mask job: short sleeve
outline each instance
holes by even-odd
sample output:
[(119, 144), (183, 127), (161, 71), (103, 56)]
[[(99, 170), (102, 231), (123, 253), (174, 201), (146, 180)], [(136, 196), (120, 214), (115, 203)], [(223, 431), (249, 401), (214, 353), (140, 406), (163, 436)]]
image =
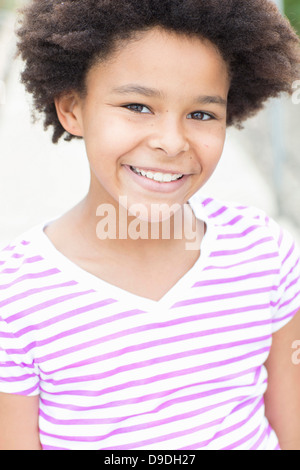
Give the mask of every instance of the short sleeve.
[(271, 220), (270, 226), (275, 234), (278, 250), (278, 271), (277, 284), (275, 288), (272, 304), (272, 327), (274, 333), (287, 324), (300, 309), (300, 252), (295, 240), (289, 232), (281, 227), (275, 222)]
[(28, 353), (21, 340), (17, 337), (16, 333), (11, 332), (7, 323), (0, 317), (0, 392), (4, 393), (28, 396), (39, 395), (39, 377), (37, 368), (35, 365), (33, 360)]

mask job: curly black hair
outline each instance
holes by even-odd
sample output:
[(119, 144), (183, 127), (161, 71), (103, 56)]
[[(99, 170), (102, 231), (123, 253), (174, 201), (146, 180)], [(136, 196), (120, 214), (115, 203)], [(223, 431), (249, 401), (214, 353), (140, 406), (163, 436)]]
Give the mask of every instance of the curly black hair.
[[(300, 77), (300, 64), (299, 39), (287, 19), (282, 16), (272, 0), (63, 0), (32, 0), (21, 12), (17, 31), (18, 51), (25, 63), (21, 79), (28, 92), (32, 93), (34, 101), (34, 109), (45, 116), (44, 127), (54, 126), (53, 139), (54, 144), (66, 133), (57, 116), (54, 99), (62, 93), (71, 90), (84, 92), (86, 75), (90, 67), (98, 60), (106, 58), (115, 51), (120, 41), (134, 39), (138, 33), (159, 26), (176, 33), (208, 39), (217, 46), (222, 56), (229, 66), (231, 75), (231, 85), (229, 93), (227, 125), (241, 127), (241, 123), (261, 109), (268, 98), (278, 96), (283, 92), (292, 94), (292, 82)], [(74, 136), (67, 134), (64, 140), (71, 140)]]

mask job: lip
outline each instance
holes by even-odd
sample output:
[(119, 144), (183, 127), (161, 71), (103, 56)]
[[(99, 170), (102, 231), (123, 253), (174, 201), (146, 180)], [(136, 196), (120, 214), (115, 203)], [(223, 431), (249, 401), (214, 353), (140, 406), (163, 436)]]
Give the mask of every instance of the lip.
[[(162, 183), (158, 182), (154, 180), (151, 180), (146, 177), (137, 174), (133, 172), (130, 168), (131, 165), (123, 165), (124, 169), (128, 172), (133, 181), (143, 188), (150, 191), (164, 193), (170, 193), (175, 191), (181, 188), (186, 182), (188, 175), (184, 175), (181, 179), (174, 181)], [(149, 171), (158, 172), (164, 173), (163, 171), (159, 170), (150, 169), (146, 168), (145, 170)], [(176, 174), (183, 174), (181, 173), (171, 173), (169, 170), (165, 173)], [(141, 167), (137, 167), (135, 168), (144, 169)]]

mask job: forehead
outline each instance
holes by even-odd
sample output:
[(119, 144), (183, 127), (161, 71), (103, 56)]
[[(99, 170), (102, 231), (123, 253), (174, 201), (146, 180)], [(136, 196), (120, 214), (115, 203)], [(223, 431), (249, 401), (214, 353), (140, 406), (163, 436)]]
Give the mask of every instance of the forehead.
[(181, 91), (196, 88), (202, 88), (197, 90), (208, 94), (217, 93), (226, 97), (229, 89), (229, 68), (215, 45), (208, 40), (167, 31), (160, 28), (154, 28), (149, 31), (141, 33), (138, 39), (120, 43), (116, 51), (109, 58), (94, 65), (89, 72), (87, 79), (87, 87), (104, 86), (106, 90), (119, 88), (130, 83), (135, 83), (152, 88), (156, 88), (161, 91), (161, 96), (165, 96), (172, 90)]

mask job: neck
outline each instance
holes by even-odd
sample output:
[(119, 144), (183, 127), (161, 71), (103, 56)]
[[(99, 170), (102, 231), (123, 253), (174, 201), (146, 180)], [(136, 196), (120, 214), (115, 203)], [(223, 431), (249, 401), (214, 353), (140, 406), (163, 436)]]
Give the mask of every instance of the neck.
[(166, 248), (170, 249), (183, 246), (183, 244), (189, 244), (189, 249), (199, 250), (201, 238), (203, 236), (204, 226), (195, 216), (189, 204), (182, 205), (172, 216), (161, 221), (153, 221), (143, 220), (135, 215), (129, 213), (125, 204), (125, 199), (121, 199), (122, 205), (117, 203), (111, 204), (96, 202), (89, 192), (86, 197), (76, 208), (76, 225), (78, 231), (84, 239), (89, 241), (95, 252), (102, 252), (104, 245), (106, 250), (111, 250), (115, 253), (120, 253), (124, 252), (138, 254), (145, 253), (149, 253), (149, 256), (163, 252)]

